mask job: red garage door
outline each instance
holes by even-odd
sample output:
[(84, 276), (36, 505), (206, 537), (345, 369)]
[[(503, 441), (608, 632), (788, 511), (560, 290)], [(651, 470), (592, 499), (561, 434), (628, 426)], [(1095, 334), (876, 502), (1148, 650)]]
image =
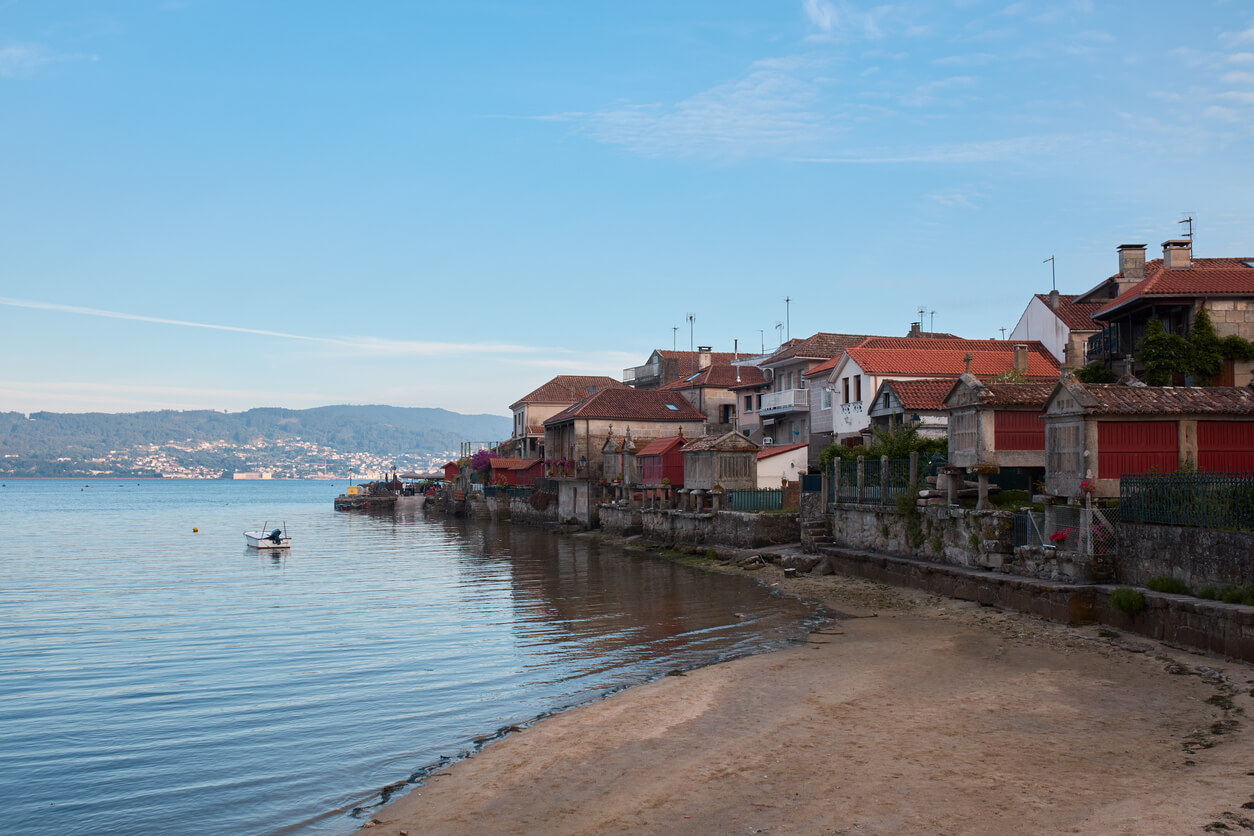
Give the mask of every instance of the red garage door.
[(1173, 421), (1145, 422), (1116, 422), (1099, 421), (1098, 426), (1098, 478), (1117, 478), (1124, 474), (1140, 474), (1150, 472), (1172, 473), (1176, 471), (1178, 463), (1177, 440), (1177, 423)]
[(1045, 450), (1045, 426), (1041, 416), (1038, 412), (996, 410), (994, 414), (994, 442), (997, 450), (1018, 450), (1041, 451)]
[(1197, 425), (1198, 469), (1204, 472), (1254, 472), (1254, 422), (1218, 421), (1199, 421)]

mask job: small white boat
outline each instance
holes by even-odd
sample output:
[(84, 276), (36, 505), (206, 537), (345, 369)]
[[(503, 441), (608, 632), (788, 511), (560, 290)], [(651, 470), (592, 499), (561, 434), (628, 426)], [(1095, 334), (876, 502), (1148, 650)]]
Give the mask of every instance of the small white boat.
[(285, 522), (272, 526), (268, 520), (261, 530), (243, 532), (248, 546), (260, 549), (285, 549), (290, 548), (290, 538), (287, 533)]

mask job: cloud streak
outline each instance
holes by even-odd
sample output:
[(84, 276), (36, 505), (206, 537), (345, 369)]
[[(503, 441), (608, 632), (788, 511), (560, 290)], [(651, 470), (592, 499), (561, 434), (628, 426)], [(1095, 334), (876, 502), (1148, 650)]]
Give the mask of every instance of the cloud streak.
[(507, 344), (385, 340), (368, 337), (323, 337), (236, 326), (197, 322), (29, 300), (0, 297), (0, 305), (12, 307), (113, 319), (244, 334), (327, 345), (350, 349), (356, 353), (379, 356), (435, 356), (455, 354), (503, 354), (549, 352), (557, 349)]

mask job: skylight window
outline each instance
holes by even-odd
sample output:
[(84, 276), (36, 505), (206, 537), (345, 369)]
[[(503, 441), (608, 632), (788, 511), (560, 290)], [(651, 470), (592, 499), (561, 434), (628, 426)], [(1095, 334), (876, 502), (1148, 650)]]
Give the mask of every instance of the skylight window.
[(677, 406), (673, 404), (667, 403), (665, 405), (668, 410), (674, 411), (678, 411), (678, 407)]
[(1247, 267), (1254, 268), (1254, 259), (1246, 259), (1241, 262)]
[(697, 372), (685, 379), (685, 382), (690, 382), (699, 376), (700, 376), (701, 372)]

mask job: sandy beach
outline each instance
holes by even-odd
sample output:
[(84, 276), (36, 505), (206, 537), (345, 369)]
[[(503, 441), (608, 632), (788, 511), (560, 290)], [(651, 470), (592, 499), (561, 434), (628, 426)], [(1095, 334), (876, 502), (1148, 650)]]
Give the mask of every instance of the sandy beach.
[(373, 834), (1002, 834), (1179, 834), (1254, 832), (1254, 739), (1247, 713), (1254, 703), (1251, 666), (1188, 653), (1095, 626), (1071, 627), (843, 576), (787, 579), (772, 565), (754, 573), (757, 579), (841, 613), (802, 646), (667, 677), (537, 723), (452, 766), (376, 812), (363, 831)]

